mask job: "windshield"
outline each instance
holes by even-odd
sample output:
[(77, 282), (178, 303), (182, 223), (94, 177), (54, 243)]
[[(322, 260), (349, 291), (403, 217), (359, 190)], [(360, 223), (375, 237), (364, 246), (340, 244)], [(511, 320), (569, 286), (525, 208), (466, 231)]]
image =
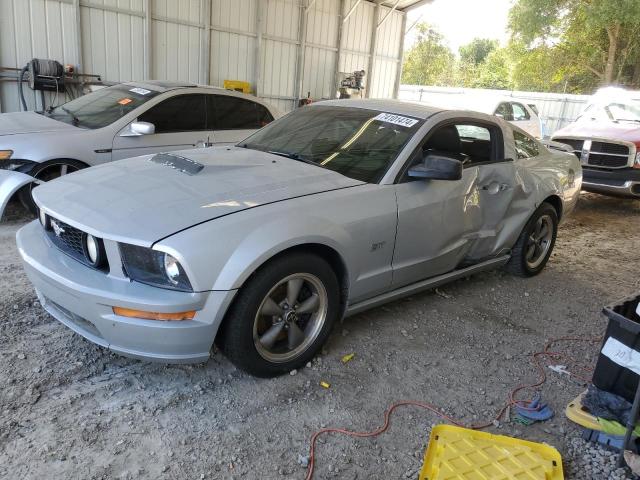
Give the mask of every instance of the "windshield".
[(627, 100), (623, 102), (621, 101), (609, 102), (598, 104), (592, 104), (588, 106), (580, 117), (582, 119), (586, 119), (612, 121), (619, 121), (640, 122), (640, 101)]
[(45, 112), (46, 116), (81, 128), (96, 129), (109, 125), (148, 101), (160, 93), (155, 91), (129, 85), (122, 84), (101, 89), (78, 98)]
[(273, 153), (309, 163), (338, 172), (348, 177), (365, 182), (372, 183), (379, 181), (409, 140), (421, 126), (423, 121), (415, 118), (372, 110), (358, 108), (327, 106), (313, 106), (300, 108), (263, 128), (238, 146)]

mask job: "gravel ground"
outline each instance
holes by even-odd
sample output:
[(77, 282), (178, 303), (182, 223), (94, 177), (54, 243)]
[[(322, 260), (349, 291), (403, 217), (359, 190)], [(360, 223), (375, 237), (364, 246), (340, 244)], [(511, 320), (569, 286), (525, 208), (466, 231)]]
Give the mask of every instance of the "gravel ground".
[[(13, 235), (26, 220), (15, 208), (0, 228), (0, 266), (3, 280), (0, 299), (0, 478), (165, 479), (303, 478), (310, 434), (325, 425), (369, 431), (381, 424), (383, 410), (394, 401), (410, 399), (433, 403), (446, 413), (468, 423), (491, 420), (515, 385), (536, 379), (530, 356), (543, 348), (548, 338), (570, 335), (601, 335), (607, 323), (600, 313), (603, 305), (640, 289), (637, 254), (640, 250), (640, 203), (585, 194), (575, 215), (561, 229), (555, 252), (545, 272), (536, 278), (522, 280), (497, 271), (475, 276), (353, 317), (337, 327), (321, 355), (296, 374), (269, 380), (254, 379), (238, 371), (219, 352), (203, 365), (167, 366), (122, 358), (87, 342), (52, 319), (40, 307), (19, 263)], [(442, 422), (434, 414), (406, 406), (395, 413), (388, 433), (370, 440), (325, 435), (318, 444), (316, 478), (366, 479), (417, 478), (432, 425)], [(565, 405), (585, 388), (579, 380), (549, 371), (541, 393), (557, 414), (551, 421), (526, 427), (506, 420), (487, 430), (551, 444), (562, 452), (566, 478), (627, 478), (625, 470), (616, 471), (611, 453), (581, 441), (580, 430), (563, 416)], [(598, 347), (582, 342), (562, 346), (578, 362), (593, 365)], [(344, 365), (340, 358), (352, 352), (356, 356)], [(331, 383), (329, 390), (319, 386), (321, 380)]]

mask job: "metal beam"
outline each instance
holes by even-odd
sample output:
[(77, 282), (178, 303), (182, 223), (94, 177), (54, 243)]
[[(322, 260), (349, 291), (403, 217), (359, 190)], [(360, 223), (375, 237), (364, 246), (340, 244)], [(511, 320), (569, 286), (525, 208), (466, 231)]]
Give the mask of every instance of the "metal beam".
[(368, 65), (368, 68), (366, 73), (367, 77), (365, 94), (365, 98), (370, 98), (371, 92), (371, 86), (373, 82), (373, 73), (375, 57), (375, 54), (377, 46), (378, 18), (379, 19), (380, 6), (383, 0), (376, 0), (371, 32), (370, 49)]
[(380, 28), (394, 11), (395, 11), (397, 7), (400, 2), (400, 0), (396, 0), (395, 4), (392, 7), (385, 15), (382, 20), (378, 23), (377, 28)]
[(337, 35), (336, 43), (337, 47), (334, 64), (334, 85), (331, 86), (331, 98), (335, 98), (340, 80), (340, 74), (339, 70), (342, 52), (342, 38), (344, 26), (343, 17), (345, 5), (345, 0), (339, 0), (339, 13)]
[(80, 0), (74, 0), (73, 2), (74, 14), (76, 37), (77, 63), (77, 72), (82, 72), (83, 60), (82, 24), (81, 17), (80, 4)]
[(417, 8), (421, 7), (421, 6), (429, 4), (433, 2), (433, 0), (420, 0), (415, 3), (401, 10), (403, 11), (408, 12)]
[(344, 24), (354, 12), (358, 6), (359, 6), (362, 1), (363, 0), (356, 0), (356, 1), (344, 17), (342, 21)]
[(205, 22), (204, 27), (201, 31), (202, 41), (202, 54), (201, 65), (203, 82), (206, 86), (210, 84), (210, 72), (211, 50), (211, 14), (212, 0), (201, 0), (202, 9), (201, 9)]
[(151, 57), (152, 51), (151, 42), (152, 38), (151, 31), (151, 23), (152, 19), (151, 10), (151, 0), (144, 0), (143, 4), (144, 14), (143, 26), (144, 42), (143, 50), (144, 64), (143, 75), (146, 80), (150, 79), (152, 74), (152, 62)]
[(308, 12), (311, 8), (316, 2), (316, 0), (310, 0), (309, 4), (305, 7), (305, 12)]
[(256, 36), (254, 66), (254, 93), (256, 96), (260, 96), (261, 90), (262, 62), (262, 43), (264, 26), (263, 25), (264, 17), (263, 2), (259, 0), (256, 6)]
[(398, 99), (402, 73), (404, 56), (405, 31), (407, 22), (407, 14), (403, 12), (402, 16), (399, 45), (398, 59), (395, 82), (394, 84), (393, 97), (396, 99)]
[(295, 86), (295, 91), (294, 95), (298, 101), (294, 107), (295, 108), (303, 96), (302, 90), (303, 84), (303, 78), (304, 58), (306, 46), (307, 18), (307, 10), (305, 5), (307, 0), (299, 0), (299, 16), (300, 14), (298, 36), (299, 46), (297, 55)]
[(411, 25), (404, 33), (405, 36), (416, 26), (421, 19), (422, 19), (423, 15), (420, 15)]

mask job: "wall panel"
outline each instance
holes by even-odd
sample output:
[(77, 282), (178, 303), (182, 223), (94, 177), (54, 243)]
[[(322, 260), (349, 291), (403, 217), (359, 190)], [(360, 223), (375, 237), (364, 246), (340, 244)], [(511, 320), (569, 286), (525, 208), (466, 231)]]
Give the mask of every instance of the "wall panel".
[[(259, 93), (284, 111), (295, 107), (300, 81), (303, 97), (309, 92), (315, 100), (334, 96), (336, 56), (340, 47), (339, 71), (346, 72), (368, 68), (371, 48), (371, 34), (375, 4), (363, 0), (344, 24), (341, 45), (337, 45), (340, 16), (348, 11), (357, 0), (345, 0), (344, 12), (340, 12), (340, 0), (316, 0), (306, 12), (306, 37), (300, 39), (301, 13), (310, 0), (150, 0), (150, 74), (152, 78), (203, 83), (208, 76), (210, 85), (222, 86), (225, 79), (249, 81), (255, 90), (255, 78), (260, 78)], [(80, 66), (82, 72), (100, 75), (103, 80), (115, 82), (143, 79), (145, 70), (145, 34), (147, 17), (144, 0), (80, 0), (79, 14), (82, 31), (77, 32), (74, 0), (0, 0), (0, 66), (20, 67), (33, 57), (48, 58)], [(375, 96), (391, 96), (393, 91), (403, 13), (394, 12), (380, 28), (373, 72), (368, 72), (366, 81)], [(4, 111), (19, 110), (16, 82), (2, 81), (0, 85), (0, 108)], [(263, 31), (260, 62), (256, 62), (258, 1), (263, 11)], [(40, 96), (26, 88), (29, 108), (34, 108), (34, 100)], [(78, 42), (81, 46), (83, 59), (79, 59)], [(209, 19), (202, 17), (206, 11), (212, 12)], [(260, 73), (254, 70), (257, 63), (261, 65)], [(381, 7), (381, 18), (388, 9)], [(297, 65), (302, 51), (300, 72)], [(50, 105), (55, 99), (49, 96), (47, 101)]]

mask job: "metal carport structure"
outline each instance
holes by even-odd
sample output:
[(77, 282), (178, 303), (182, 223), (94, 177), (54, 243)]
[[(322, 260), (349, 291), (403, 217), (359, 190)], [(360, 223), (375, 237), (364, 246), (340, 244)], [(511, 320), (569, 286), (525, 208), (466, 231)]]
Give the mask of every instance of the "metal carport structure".
[[(308, 92), (313, 99), (331, 98), (334, 94), (339, 72), (366, 70), (367, 95), (373, 97), (396, 97), (400, 79), (406, 12), (426, 2), (422, 0), (48, 0), (0, 0), (0, 66), (20, 68), (32, 58), (49, 58), (74, 65), (79, 72), (98, 74), (106, 81), (122, 81), (148, 79), (174, 80), (222, 86), (225, 78), (250, 82), (254, 92), (285, 111), (292, 109)], [(15, 82), (3, 81), (0, 85), (0, 108), (5, 112), (19, 109)], [(32, 106), (35, 96), (30, 95), (28, 100)]]

